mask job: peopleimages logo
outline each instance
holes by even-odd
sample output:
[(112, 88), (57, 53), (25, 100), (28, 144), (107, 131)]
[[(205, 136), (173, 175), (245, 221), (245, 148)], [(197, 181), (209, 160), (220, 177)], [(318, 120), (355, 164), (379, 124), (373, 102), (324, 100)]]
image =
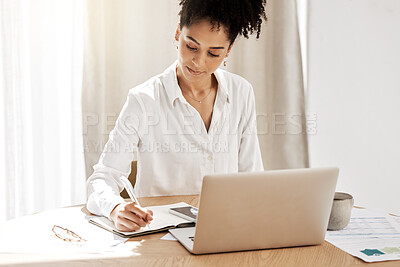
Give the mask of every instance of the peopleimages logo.
[[(181, 129), (177, 129), (173, 125), (177, 123), (177, 118), (172, 116), (155, 114), (148, 114), (140, 117), (135, 114), (130, 114), (118, 120), (119, 126), (123, 128), (126, 135), (135, 134), (139, 133), (145, 135), (157, 129), (158, 133), (165, 135), (189, 134), (204, 134), (206, 131), (202, 121), (199, 119), (197, 114), (190, 114), (180, 117)], [(311, 113), (306, 114), (300, 113), (289, 113), (282, 112), (278, 113), (258, 113), (256, 116), (256, 122), (250, 122), (250, 128), (253, 128), (252, 124), (257, 123), (257, 135), (297, 135), (301, 134), (313, 135), (317, 134), (317, 113)], [(90, 135), (90, 133), (107, 134), (114, 128), (118, 117), (118, 113), (107, 113), (103, 114), (89, 113), (83, 114), (83, 136)], [(238, 127), (238, 122), (229, 120), (229, 114), (220, 122), (216, 123), (213, 130), (214, 135), (225, 134), (237, 134), (239, 130)]]
[(317, 114), (315, 113), (306, 114), (298, 113), (274, 113), (270, 114), (264, 113), (258, 113), (257, 116), (257, 135), (298, 135), (302, 134), (313, 135), (317, 134)]

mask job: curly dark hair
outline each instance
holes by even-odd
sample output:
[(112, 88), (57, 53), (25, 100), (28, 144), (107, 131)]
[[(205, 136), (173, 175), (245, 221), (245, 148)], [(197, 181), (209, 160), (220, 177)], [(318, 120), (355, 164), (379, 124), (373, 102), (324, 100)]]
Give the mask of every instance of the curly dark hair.
[(180, 28), (187, 26), (187, 27), (203, 19), (208, 19), (213, 26), (219, 29), (222, 24), (228, 31), (228, 36), (231, 45), (239, 34), (248, 39), (250, 33), (256, 32), (256, 38), (259, 38), (261, 29), (262, 19), (267, 20), (264, 7), (266, 3), (266, 0), (181, 0), (179, 4), (183, 7), (179, 13), (180, 17)]

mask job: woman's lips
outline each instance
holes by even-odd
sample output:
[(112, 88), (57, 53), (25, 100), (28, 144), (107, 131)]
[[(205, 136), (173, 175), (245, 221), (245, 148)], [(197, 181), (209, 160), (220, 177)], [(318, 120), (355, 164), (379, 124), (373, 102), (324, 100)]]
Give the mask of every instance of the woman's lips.
[(194, 71), (194, 70), (188, 67), (187, 68), (188, 70), (191, 74), (196, 76), (202, 74), (202, 72), (198, 71)]

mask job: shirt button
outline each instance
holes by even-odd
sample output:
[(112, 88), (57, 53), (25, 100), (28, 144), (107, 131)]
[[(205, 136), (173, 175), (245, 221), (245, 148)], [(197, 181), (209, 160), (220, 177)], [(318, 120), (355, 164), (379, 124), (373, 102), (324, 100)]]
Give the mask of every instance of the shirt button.
[(208, 156), (207, 160), (208, 158), (208, 160), (212, 160), (212, 156)]

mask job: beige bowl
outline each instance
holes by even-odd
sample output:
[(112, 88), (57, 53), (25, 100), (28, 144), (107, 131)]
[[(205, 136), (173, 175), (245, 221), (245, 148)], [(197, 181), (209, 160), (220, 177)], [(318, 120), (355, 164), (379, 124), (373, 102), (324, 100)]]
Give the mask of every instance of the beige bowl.
[(340, 192), (336, 192), (335, 194), (331, 212), (328, 225), (328, 230), (340, 230), (346, 227), (350, 221), (352, 208), (354, 204), (354, 200), (352, 196), (349, 194)]

